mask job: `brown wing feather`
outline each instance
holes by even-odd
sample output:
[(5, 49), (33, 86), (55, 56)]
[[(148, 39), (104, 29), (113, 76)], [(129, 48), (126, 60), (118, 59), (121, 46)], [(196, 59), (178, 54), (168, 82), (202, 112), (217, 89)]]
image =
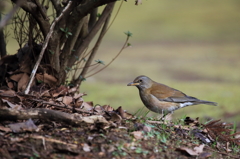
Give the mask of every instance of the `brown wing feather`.
[(177, 97), (183, 97), (181, 98), (187, 97), (184, 93), (178, 90), (172, 88), (163, 84), (158, 83), (154, 82), (152, 86), (153, 89), (150, 90), (150, 93), (160, 100), (161, 100), (168, 98), (175, 97), (179, 98)]
[(152, 86), (153, 89), (149, 89), (148, 92), (155, 96), (157, 98), (161, 101), (171, 102), (182, 103), (187, 102), (191, 102), (195, 104), (200, 104), (217, 105), (217, 103), (208, 101), (200, 100), (196, 98), (191, 96), (187, 96), (187, 95), (180, 91), (170, 87), (163, 84), (158, 83), (154, 82)]

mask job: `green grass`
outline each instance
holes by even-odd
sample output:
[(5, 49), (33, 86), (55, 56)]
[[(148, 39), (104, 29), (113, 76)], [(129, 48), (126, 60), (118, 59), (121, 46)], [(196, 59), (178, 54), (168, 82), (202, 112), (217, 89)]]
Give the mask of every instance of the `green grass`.
[[(240, 64), (238, 59), (240, 59), (240, 46), (236, 43), (208, 43), (204, 44), (200, 43), (174, 43), (166, 44), (155, 42), (151, 43), (140, 44), (138, 43), (131, 48), (126, 49), (122, 55), (108, 68), (102, 72), (84, 82), (80, 90), (89, 94), (83, 99), (98, 102), (94, 104), (109, 104), (114, 107), (123, 106), (123, 108), (133, 113), (144, 106), (143, 105), (139, 97), (137, 88), (125, 86), (137, 76), (143, 74), (149, 76), (154, 80), (180, 90), (189, 95), (205, 100), (213, 101), (219, 103), (217, 107), (205, 105), (194, 106), (185, 108), (180, 110), (177, 110), (174, 116), (179, 117), (185, 114), (192, 117), (198, 117), (202, 118), (207, 117), (221, 118), (226, 113), (233, 113), (240, 112), (239, 106), (240, 100), (238, 96), (240, 93), (240, 88), (239, 84), (240, 80), (240, 76), (239, 72)], [(100, 51), (104, 54), (97, 55), (96, 59), (100, 58), (105, 61), (109, 61), (118, 48), (118, 46), (111, 45)], [(236, 114), (228, 117), (228, 121), (239, 121), (240, 119)]]
[(142, 0), (143, 4), (135, 7), (132, 1), (124, 2), (122, 9), (116, 21), (110, 31), (110, 35), (111, 39), (120, 40), (122, 35), (121, 33), (126, 30), (131, 30), (134, 34), (134, 39), (138, 41), (157, 40), (176, 40), (180, 41), (187, 40), (202, 40), (206, 41), (225, 40), (231, 41), (240, 39), (240, 18), (239, 9), (240, 1), (234, 0), (225, 1), (225, 0), (196, 1), (182, 0), (180, 1), (176, 0), (170, 1), (166, 0), (148, 1)]

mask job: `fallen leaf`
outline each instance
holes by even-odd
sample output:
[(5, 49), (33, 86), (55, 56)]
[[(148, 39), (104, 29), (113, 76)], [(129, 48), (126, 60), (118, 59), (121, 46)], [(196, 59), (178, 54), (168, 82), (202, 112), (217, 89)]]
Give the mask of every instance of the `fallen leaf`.
[(69, 96), (65, 96), (64, 95), (63, 100), (62, 102), (66, 105), (69, 105), (73, 100), (73, 98)]
[(206, 146), (203, 144), (199, 145), (201, 146), (195, 147), (194, 146), (194, 151), (199, 154), (203, 152), (203, 148)]
[(2, 126), (0, 126), (0, 131), (8, 132), (12, 132), (12, 130), (10, 128)]
[(141, 131), (133, 131), (131, 134), (133, 135), (135, 139), (142, 139), (143, 137), (143, 132)]
[(84, 143), (83, 146), (83, 150), (86, 152), (90, 152), (91, 150), (90, 146), (86, 143)]
[(75, 93), (73, 97), (75, 99), (77, 99), (81, 97), (87, 95), (83, 93)]
[(18, 104), (14, 104), (8, 101), (9, 100), (1, 99), (4, 103), (8, 103), (6, 104), (13, 109), (19, 110), (22, 109), (22, 106)]
[(109, 105), (104, 105), (102, 106), (104, 110), (110, 112), (108, 111), (113, 111), (114, 110), (113, 107), (112, 107)]
[(197, 156), (203, 152), (203, 149), (205, 145), (203, 144), (197, 147), (194, 147), (194, 149), (192, 149), (185, 147), (178, 148), (175, 150), (187, 152), (189, 155), (193, 156)]
[(75, 100), (75, 106), (76, 108), (80, 108), (81, 107), (83, 103), (83, 99), (81, 98), (79, 98)]
[(79, 86), (78, 85), (74, 87), (73, 87), (68, 90), (69, 93), (74, 93), (79, 90)]
[(23, 73), (23, 74), (19, 80), (18, 83), (18, 91), (20, 91), (20, 92), (24, 90), (25, 90), (26, 87), (29, 81), (29, 75), (27, 73)]
[(110, 115), (111, 117), (111, 121), (116, 123), (120, 123), (122, 119), (122, 117), (116, 113), (115, 112), (111, 112)]
[(57, 86), (56, 85), (58, 80), (53, 76), (46, 73), (42, 74), (37, 73), (35, 77), (36, 77), (37, 80), (47, 84), (51, 87)]
[(145, 124), (137, 123), (135, 123), (134, 126), (136, 129), (137, 130), (139, 131), (150, 132), (152, 128), (149, 126)]
[(16, 96), (16, 92), (8, 88), (5, 90), (0, 90), (0, 96), (10, 97), (15, 96)]
[(29, 120), (28, 120), (25, 122), (10, 124), (8, 125), (12, 131), (16, 133), (19, 132), (30, 131), (34, 131), (38, 128), (30, 118)]
[(82, 107), (83, 105), (83, 109), (88, 111), (93, 109), (93, 103), (91, 102), (83, 102)]

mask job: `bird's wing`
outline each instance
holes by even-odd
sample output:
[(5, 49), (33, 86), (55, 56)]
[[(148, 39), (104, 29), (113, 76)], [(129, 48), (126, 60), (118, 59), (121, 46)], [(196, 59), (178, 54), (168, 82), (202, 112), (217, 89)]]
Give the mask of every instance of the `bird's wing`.
[(186, 97), (169, 97), (164, 99), (160, 99), (161, 101), (172, 102), (180, 103), (189, 102), (197, 102), (200, 100), (194, 97), (188, 96), (184, 96)]
[(155, 89), (151, 89), (150, 92), (153, 95), (158, 99), (161, 101), (172, 102), (182, 103), (183, 102), (195, 102), (200, 100), (194, 97), (188, 96), (182, 92), (173, 88), (167, 86), (159, 83), (155, 83), (152, 88), (156, 88)]

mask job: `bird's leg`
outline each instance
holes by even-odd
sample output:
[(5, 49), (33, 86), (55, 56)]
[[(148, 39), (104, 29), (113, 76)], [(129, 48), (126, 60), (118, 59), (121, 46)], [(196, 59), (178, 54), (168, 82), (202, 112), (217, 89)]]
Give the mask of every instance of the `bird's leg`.
[(163, 109), (162, 112), (162, 118), (161, 116), (160, 120), (165, 121), (166, 114), (167, 116), (169, 113), (164, 111)]

